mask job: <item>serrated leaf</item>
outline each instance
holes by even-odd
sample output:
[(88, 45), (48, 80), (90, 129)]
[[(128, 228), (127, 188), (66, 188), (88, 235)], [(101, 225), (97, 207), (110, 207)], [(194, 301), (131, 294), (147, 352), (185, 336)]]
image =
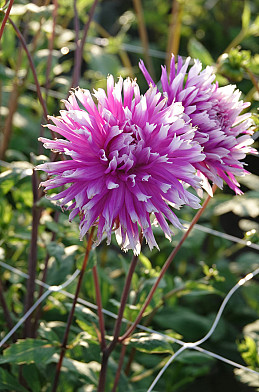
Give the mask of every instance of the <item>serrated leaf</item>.
[(194, 38), (193, 37), (189, 40), (188, 45), (188, 51), (190, 55), (194, 58), (195, 58), (199, 59), (204, 66), (211, 65), (215, 62), (214, 61), (208, 50), (198, 41)]
[(0, 369), (0, 390), (8, 391), (27, 392), (27, 389), (26, 389), (21, 385), (20, 384), (17, 379), (16, 379), (5, 370), (1, 368)]
[(162, 336), (158, 334), (154, 333), (148, 334), (150, 333), (137, 333), (131, 336), (133, 337), (130, 340), (129, 345), (139, 351), (147, 353), (173, 353), (173, 350), (171, 344)]
[(47, 364), (49, 358), (59, 349), (56, 347), (54, 347), (44, 340), (38, 340), (29, 338), (24, 340), (19, 340), (14, 344), (10, 345), (5, 351), (4, 349), (3, 355), (0, 359), (0, 364), (7, 363), (11, 363), (22, 364), (27, 363), (27, 364), (31, 363), (35, 363), (40, 365)]

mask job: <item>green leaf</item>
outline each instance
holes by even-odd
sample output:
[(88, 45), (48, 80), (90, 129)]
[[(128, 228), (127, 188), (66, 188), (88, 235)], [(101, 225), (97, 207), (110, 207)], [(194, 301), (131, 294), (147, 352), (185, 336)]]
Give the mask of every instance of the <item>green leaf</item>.
[(139, 254), (139, 259), (140, 261), (146, 269), (148, 269), (149, 272), (152, 269), (152, 265), (149, 259), (142, 253)]
[[(98, 381), (96, 374), (100, 369), (100, 364), (94, 361), (87, 363), (82, 362), (68, 358), (64, 358), (63, 360), (62, 367), (62, 371), (67, 371), (76, 373), (79, 377), (89, 382), (89, 381), (95, 385), (97, 385)], [(59, 355), (55, 353), (49, 361), (50, 362), (58, 363), (59, 359)]]
[(33, 166), (30, 163), (26, 162), (17, 162), (19, 161), (8, 164), (8, 170), (3, 171), (0, 175), (0, 179), (1, 191), (5, 194), (9, 192), (13, 187), (17, 185), (17, 183), (26, 177), (32, 175), (32, 170)]
[[(90, 251), (89, 259), (87, 265), (87, 271), (90, 271), (96, 264), (97, 266), (97, 254), (95, 249), (94, 249)], [(76, 265), (77, 265), (77, 268), (81, 270), (83, 264), (84, 258), (84, 254), (82, 254), (82, 255), (78, 257)]]
[(0, 359), (0, 364), (7, 363), (11, 363), (22, 364), (27, 363), (27, 364), (31, 363), (35, 363), (40, 365), (47, 364), (49, 359), (58, 349), (57, 347), (54, 347), (44, 340), (38, 340), (29, 338), (24, 340), (19, 340), (14, 344), (10, 346), (3, 352), (3, 356)]
[(191, 365), (195, 364), (196, 365), (201, 365), (211, 363), (211, 364), (215, 362), (215, 358), (209, 356), (205, 354), (191, 350), (186, 351), (186, 350), (180, 354), (176, 359), (176, 361), (186, 364)]
[(132, 337), (129, 344), (132, 348), (133, 347), (139, 351), (147, 353), (173, 353), (173, 350), (171, 344), (162, 336), (158, 334), (154, 333), (148, 334), (150, 333), (137, 333), (133, 335), (132, 336)]
[(109, 74), (117, 75), (121, 66), (119, 61), (116, 55), (108, 53), (107, 52), (106, 54), (104, 49), (96, 45), (92, 45), (90, 51), (89, 69), (100, 72), (100, 74), (106, 76)]
[(204, 66), (211, 65), (215, 62), (214, 61), (212, 57), (206, 48), (198, 41), (194, 38), (193, 37), (189, 40), (188, 47), (188, 51), (190, 55), (194, 58), (198, 58)]
[(41, 389), (40, 379), (40, 375), (38, 370), (34, 364), (29, 364), (31, 365), (23, 365), (22, 368), (22, 374), (31, 390), (34, 391), (40, 391)]
[(244, 30), (248, 29), (250, 21), (251, 13), (250, 6), (248, 1), (245, 1), (244, 7), (242, 15), (242, 29)]
[(231, 211), (235, 214), (242, 217), (247, 216), (251, 216), (249, 217), (256, 218), (259, 214), (259, 200), (257, 191), (251, 191), (246, 193), (246, 195), (238, 196), (233, 197), (233, 199), (222, 203), (216, 207), (214, 211), (215, 215), (222, 215), (227, 213)]
[[(98, 324), (98, 316), (93, 312), (89, 309), (84, 306), (77, 304), (75, 308), (75, 317), (82, 321), (87, 322), (91, 324), (93, 323)], [(67, 303), (65, 304), (68, 309), (71, 309), (72, 305), (73, 304)]]
[(37, 332), (40, 337), (49, 341), (50, 342), (55, 342), (59, 343), (59, 338), (55, 331), (47, 324), (43, 322), (40, 323), (40, 324)]
[(0, 368), (0, 390), (9, 391), (23, 392), (27, 392), (27, 389), (26, 389), (11, 375), (5, 370), (2, 368)]
[(200, 315), (196, 312), (184, 307), (180, 306), (175, 306), (172, 313), (171, 308), (166, 307), (162, 310), (159, 313), (156, 317), (156, 322), (160, 328), (171, 329), (181, 334), (184, 340), (193, 341), (197, 340), (203, 337), (209, 330), (211, 326), (213, 321), (212, 321), (205, 317)]

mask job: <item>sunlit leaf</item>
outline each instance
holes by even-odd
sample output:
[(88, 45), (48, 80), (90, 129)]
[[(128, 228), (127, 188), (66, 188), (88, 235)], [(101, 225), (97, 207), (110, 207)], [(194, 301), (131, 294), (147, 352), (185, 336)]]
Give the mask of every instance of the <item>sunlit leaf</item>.
[(171, 344), (162, 336), (158, 334), (154, 333), (148, 334), (150, 333), (146, 333), (142, 332), (144, 333), (139, 333), (133, 334), (130, 340), (129, 345), (139, 351), (147, 353), (173, 353), (173, 350)]

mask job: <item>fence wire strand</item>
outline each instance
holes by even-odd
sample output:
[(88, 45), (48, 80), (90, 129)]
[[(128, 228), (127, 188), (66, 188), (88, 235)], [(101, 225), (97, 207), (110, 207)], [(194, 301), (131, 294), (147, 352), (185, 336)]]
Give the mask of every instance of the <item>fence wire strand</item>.
[[(187, 349), (192, 349), (200, 352), (224, 362), (232, 366), (246, 371), (252, 373), (259, 374), (259, 372), (244, 366), (220, 355), (200, 347), (201, 344), (211, 337), (217, 326), (225, 307), (236, 290), (259, 273), (259, 268), (258, 268), (252, 272), (248, 274), (237, 283), (229, 292), (224, 299), (220, 307), (212, 326), (206, 335), (201, 339), (195, 342), (187, 342), (171, 337), (140, 324), (137, 325), (137, 328), (150, 333), (154, 333), (160, 335), (165, 339), (181, 346), (171, 357), (160, 371), (150, 386), (147, 392), (151, 392), (163, 374), (170, 365), (181, 353)], [(51, 286), (37, 279), (36, 278), (35, 283), (47, 289), (46, 291), (22, 317), (17, 323), (4, 337), (0, 342), (0, 348), (6, 342), (25, 321), (29, 316), (37, 307), (42, 302), (53, 292), (59, 292), (71, 299), (74, 300), (74, 295), (64, 290), (79, 274), (79, 270), (76, 270), (72, 276), (62, 284), (57, 286)], [(202, 231), (240, 244), (254, 249), (259, 251), (259, 245), (209, 228), (196, 223), (195, 228)], [(28, 280), (29, 275), (12, 266), (0, 261), (0, 266)], [(78, 303), (90, 309), (97, 310), (97, 306), (94, 304), (81, 298), (78, 298)], [(105, 309), (101, 311), (106, 315), (115, 319), (118, 318), (116, 314)], [(123, 317), (123, 323), (132, 324), (132, 322)], [(190, 222), (184, 221), (185, 225)]]
[[(234, 367), (259, 375), (259, 372), (244, 366), (220, 355), (205, 349), (199, 346), (201, 344), (211, 336), (216, 328), (225, 307), (235, 291), (259, 273), (259, 268), (258, 268), (252, 272), (248, 274), (237, 283), (229, 292), (222, 303), (211, 328), (205, 337), (195, 342), (185, 342), (179, 339), (174, 338), (140, 324), (137, 325), (137, 328), (150, 333), (158, 334), (167, 340), (182, 346), (179, 350), (175, 352), (166, 364), (161, 370), (149, 388), (147, 392), (151, 392), (153, 388), (165, 371), (179, 354), (180, 354), (187, 349), (192, 349), (198, 351), (228, 364)], [(74, 295), (64, 290), (64, 288), (70, 284), (76, 277), (80, 273), (77, 269), (74, 274), (64, 283), (58, 286), (51, 286), (37, 279), (34, 281), (38, 284), (48, 289), (47, 290), (20, 320), (12, 330), (4, 337), (0, 343), (0, 347), (11, 337), (16, 330), (45, 298), (52, 292), (59, 292), (71, 299), (74, 299)], [(0, 266), (22, 277), (28, 279), (29, 275), (1, 261), (0, 262)], [(78, 303), (92, 309), (97, 310), (97, 306), (94, 304), (79, 297), (78, 299)], [(118, 318), (116, 314), (105, 309), (101, 311), (106, 315), (115, 319)], [(132, 322), (123, 317), (123, 323), (132, 324)]]
[[(244, 278), (240, 279), (236, 285), (230, 290), (224, 299), (220, 307), (212, 326), (206, 335), (201, 339), (195, 342), (188, 342), (184, 343), (182, 347), (172, 355), (172, 356), (160, 371), (152, 383), (147, 392), (151, 392), (165, 371), (179, 354), (181, 354), (184, 350), (189, 349), (195, 348), (209, 339), (214, 332), (225, 308), (230, 299), (235, 292), (248, 281), (255, 277), (259, 272), (259, 268), (251, 273), (247, 274)], [(259, 375), (259, 372), (249, 369), (251, 372)], [(247, 370), (249, 368), (244, 368)]]
[[(66, 287), (77, 277), (80, 272), (81, 271), (77, 269), (73, 274), (73, 275), (66, 280), (62, 285), (55, 286), (48, 286), (47, 284), (48, 288), (47, 291), (42, 294), (41, 296), (33, 305), (21, 318), (16, 324), (6, 335), (0, 342), (0, 347), (4, 346), (3, 345), (16, 331), (26, 320), (39, 305), (47, 298), (50, 293), (55, 292), (61, 291), (62, 289)], [(26, 278), (30, 277), (26, 273)]]

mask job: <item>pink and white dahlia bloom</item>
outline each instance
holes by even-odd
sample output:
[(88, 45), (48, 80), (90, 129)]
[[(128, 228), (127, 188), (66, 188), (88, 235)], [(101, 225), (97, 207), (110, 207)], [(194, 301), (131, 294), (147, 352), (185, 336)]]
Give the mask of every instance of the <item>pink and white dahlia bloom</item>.
[[(187, 70), (191, 59), (189, 56), (183, 64), (182, 57), (178, 56), (178, 63), (176, 67), (175, 58), (172, 54), (169, 76), (168, 79), (166, 67), (162, 67), (161, 83), (163, 92), (163, 96), (167, 98), (167, 105), (171, 105), (174, 102), (181, 102), (184, 107), (185, 120), (190, 120), (192, 126), (196, 128), (194, 139), (203, 147), (203, 152), (206, 158), (201, 162), (194, 163), (194, 165), (203, 181), (203, 187), (211, 194), (211, 187), (208, 180), (210, 180), (222, 189), (223, 184), (223, 180), (238, 194), (242, 193), (239, 188), (239, 185), (235, 177), (243, 175), (247, 173), (241, 160), (244, 159), (247, 153), (255, 153), (256, 151), (249, 146), (254, 142), (250, 136), (253, 132), (249, 113), (241, 115), (239, 114), (250, 105), (240, 100), (241, 93), (234, 85), (230, 85), (223, 87), (218, 87), (217, 83), (214, 83), (215, 76), (213, 73), (213, 68), (208, 66), (202, 71), (202, 63), (198, 60), (194, 60), (194, 64)], [(144, 75), (149, 85), (156, 86), (144, 65), (143, 61), (140, 61), (140, 68)]]
[(113, 77), (109, 76), (107, 80), (107, 93), (101, 88), (93, 93), (98, 103), (97, 107), (89, 91), (80, 89), (75, 90), (65, 102), (66, 110), (60, 110), (60, 117), (49, 117), (54, 124), (47, 127), (65, 139), (51, 140), (40, 138), (45, 147), (69, 156), (71, 159), (39, 165), (38, 169), (48, 172), (50, 178), (40, 184), (48, 190), (62, 186), (66, 188), (50, 198), (59, 201), (60, 205), (71, 210), (70, 220), (79, 214), (81, 239), (93, 224), (98, 226), (97, 237), (99, 243), (105, 233), (110, 243), (112, 230), (116, 230), (116, 237), (123, 250), (133, 249), (136, 254), (140, 252), (139, 233), (139, 226), (150, 248), (157, 245), (151, 227), (151, 213), (160, 226), (169, 239), (172, 233), (166, 219), (176, 227), (183, 227), (169, 205), (178, 208), (185, 204), (199, 209), (199, 199), (186, 189), (185, 183), (195, 188), (199, 186), (200, 180), (195, 173), (194, 165), (204, 159), (200, 145), (193, 141), (194, 129), (182, 119), (183, 107), (180, 103), (168, 105), (155, 88), (151, 88), (142, 96), (136, 81), (120, 79), (115, 85)]

